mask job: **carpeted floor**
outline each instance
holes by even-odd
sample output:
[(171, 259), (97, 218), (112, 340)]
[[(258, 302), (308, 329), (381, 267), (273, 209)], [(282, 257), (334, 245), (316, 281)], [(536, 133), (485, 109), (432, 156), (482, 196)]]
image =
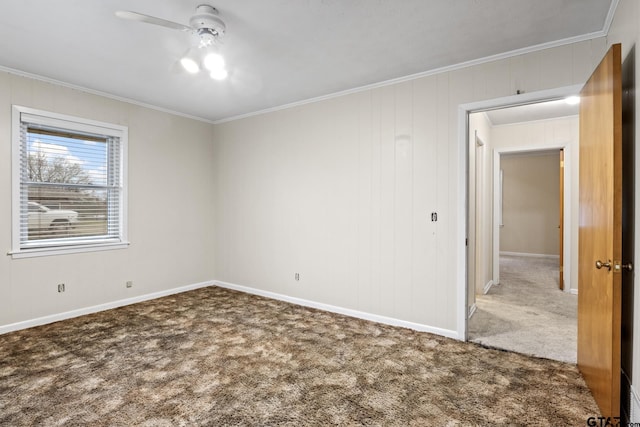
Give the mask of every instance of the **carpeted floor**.
[(488, 294), (476, 296), (477, 310), (469, 321), (469, 340), (489, 346), (576, 364), (577, 356), (577, 296), (558, 290), (558, 259), (553, 259), (502, 255), (500, 259), (500, 284), (491, 288)]
[(55, 425), (125, 426), (134, 425), (159, 426), (201, 425), (223, 426), (336, 425), (420, 426), (473, 425), (585, 425), (588, 417), (598, 414), (597, 407), (574, 365), (495, 350), (415, 331), (383, 325), (218, 288), (211, 287), (0, 336), (0, 426)]

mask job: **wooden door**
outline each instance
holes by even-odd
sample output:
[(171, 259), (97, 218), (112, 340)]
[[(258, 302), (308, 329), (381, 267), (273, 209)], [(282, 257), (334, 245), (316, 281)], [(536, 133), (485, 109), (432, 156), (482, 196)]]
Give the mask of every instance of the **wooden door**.
[(581, 92), (580, 115), (579, 249), (578, 338), (578, 366), (593, 394), (604, 417), (619, 417), (620, 407), (621, 265), (622, 245), (622, 131), (621, 108), (621, 47), (617, 44), (612, 46), (587, 82)]
[(560, 149), (560, 154), (559, 199), (559, 227), (558, 225), (559, 233), (559, 289), (564, 291), (564, 273), (563, 275), (564, 259), (563, 255), (564, 249), (564, 179), (564, 150)]

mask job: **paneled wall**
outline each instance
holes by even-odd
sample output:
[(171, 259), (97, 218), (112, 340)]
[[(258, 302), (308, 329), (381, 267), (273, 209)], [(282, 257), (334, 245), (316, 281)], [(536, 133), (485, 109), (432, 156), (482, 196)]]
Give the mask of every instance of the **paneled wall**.
[[(222, 124), (215, 126), (217, 202), (216, 279), (244, 286), (422, 324), (456, 335), (459, 305), (457, 275), (466, 268), (457, 256), (464, 247), (465, 231), (460, 229), (460, 212), (465, 212), (460, 191), (465, 186), (466, 172), (462, 166), (466, 148), (459, 141), (458, 105), (514, 95), (517, 90), (530, 92), (584, 83), (606, 50), (606, 39), (596, 39), (443, 73)], [(431, 222), (431, 212), (438, 214), (438, 221)], [(294, 281), (295, 272), (300, 274), (300, 281)]]

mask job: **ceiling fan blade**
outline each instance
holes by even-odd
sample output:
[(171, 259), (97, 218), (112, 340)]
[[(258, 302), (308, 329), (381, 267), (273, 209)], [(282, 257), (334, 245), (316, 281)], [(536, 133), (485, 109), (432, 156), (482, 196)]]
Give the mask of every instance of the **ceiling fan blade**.
[(115, 13), (119, 18), (142, 22), (162, 26), (169, 28), (188, 32), (194, 30), (188, 26), (163, 19), (139, 13), (130, 11), (116, 11)]

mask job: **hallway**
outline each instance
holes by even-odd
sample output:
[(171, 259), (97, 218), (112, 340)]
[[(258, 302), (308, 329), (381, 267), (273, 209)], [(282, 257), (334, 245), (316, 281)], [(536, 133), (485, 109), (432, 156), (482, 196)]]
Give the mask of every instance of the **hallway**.
[(540, 258), (502, 255), (500, 259), (500, 285), (494, 285), (486, 295), (477, 295), (476, 300), (477, 309), (469, 321), (469, 341), (480, 343), (488, 346), (576, 364), (577, 344), (577, 296), (558, 290), (558, 259)]

